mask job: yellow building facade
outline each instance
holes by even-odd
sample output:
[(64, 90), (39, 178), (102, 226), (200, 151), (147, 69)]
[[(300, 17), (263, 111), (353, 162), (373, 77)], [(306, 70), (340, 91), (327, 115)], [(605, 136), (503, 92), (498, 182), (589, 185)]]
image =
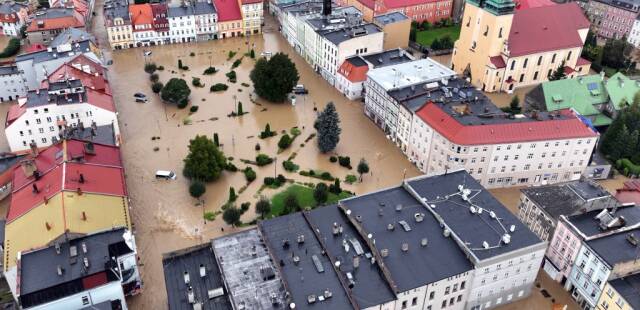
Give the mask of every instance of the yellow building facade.
[(636, 274), (627, 277), (609, 281), (606, 283), (595, 308), (598, 310), (629, 310), (640, 309), (637, 307), (640, 300), (640, 288), (637, 286), (640, 282), (640, 275)]

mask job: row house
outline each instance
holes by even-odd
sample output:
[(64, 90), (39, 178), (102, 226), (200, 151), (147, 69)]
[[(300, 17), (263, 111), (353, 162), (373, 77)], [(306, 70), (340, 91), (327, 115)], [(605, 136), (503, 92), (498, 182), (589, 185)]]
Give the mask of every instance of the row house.
[(104, 10), (103, 14), (105, 27), (107, 32), (107, 36), (111, 49), (117, 50), (120, 49), (130, 48), (135, 47), (132, 22), (128, 7), (128, 0), (107, 0), (104, 4)]
[(218, 16), (218, 26), (219, 38), (223, 39), (231, 37), (239, 37), (243, 35), (243, 17), (240, 8), (240, 4), (235, 0), (212, 0), (216, 8)]
[(455, 43), (452, 59), (452, 69), (470, 79), (474, 86), (488, 92), (504, 91), (510, 92), (519, 87), (537, 84), (546, 81), (553, 72), (560, 69), (569, 77), (589, 74), (590, 62), (580, 57), (590, 24), (581, 9), (576, 3), (556, 4), (550, 1), (537, 2), (538, 6), (521, 6), (516, 8), (515, 2), (508, 0), (486, 1), (472, 1), (465, 4), (460, 37)]
[[(527, 297), (531, 293), (546, 246), (512, 214), (463, 170), (443, 175), (410, 179), (395, 187), (342, 200), (338, 204), (261, 221), (256, 228), (214, 239), (210, 244), (205, 244), (164, 255), (163, 263), (170, 309), (189, 307), (183, 295), (189, 293), (199, 305), (227, 309), (246, 307), (256, 309), (273, 306), (296, 308), (320, 307), (325, 308), (379, 310), (397, 309), (424, 310), (442, 309), (465, 310), (492, 309)], [(207, 272), (193, 282), (194, 290), (185, 289), (182, 283), (184, 275), (198, 274), (203, 265)], [(226, 286), (226, 294), (216, 294), (211, 298), (203, 298), (203, 292)], [(260, 270), (245, 270), (243, 278), (234, 277), (247, 265), (262, 266)], [(265, 294), (247, 293), (247, 285)]]
[(210, 2), (195, 2), (193, 5), (195, 16), (196, 31), (197, 37), (197, 41), (204, 41), (209, 40), (218, 39), (218, 17), (216, 7)]
[(454, 4), (454, 0), (376, 0), (372, 1), (366, 0), (339, 0), (338, 4), (342, 6), (353, 6), (362, 11), (366, 21), (373, 22), (375, 17), (391, 12), (400, 12), (407, 16), (413, 21), (420, 23), (426, 21), (430, 23), (435, 23), (448, 18), (452, 18), (452, 12)]
[(548, 241), (552, 238), (560, 216), (570, 216), (596, 210), (600, 210), (617, 206), (618, 202), (609, 192), (596, 183), (588, 180), (580, 179), (582, 180), (576, 181), (544, 186), (532, 187), (521, 189), (520, 201), (518, 205), (518, 217), (525, 224), (540, 238), (545, 241)]
[(58, 34), (69, 28), (76, 28), (84, 30), (86, 24), (83, 16), (71, 8), (53, 8), (37, 12), (26, 29), (26, 35), (30, 44), (48, 45)]
[(154, 16), (152, 8), (150, 4), (137, 4), (129, 6), (129, 13), (131, 17), (133, 40), (136, 47), (154, 45), (160, 45), (163, 41), (154, 28)]
[(188, 5), (183, 5), (175, 7), (170, 6), (168, 9), (169, 35), (171, 43), (183, 43), (194, 42), (197, 40), (196, 19), (194, 8)]
[(598, 37), (609, 39), (613, 39), (630, 38), (630, 34), (633, 27), (634, 23), (640, 12), (640, 5), (637, 1), (627, 0), (592, 0), (587, 3), (585, 9), (586, 13), (590, 20), (593, 26), (593, 30)]
[(264, 25), (263, 6), (263, 0), (239, 0), (241, 8), (243, 23), (244, 35), (260, 34), (263, 23)]
[(550, 277), (564, 286), (584, 309), (594, 309), (608, 281), (618, 279), (640, 271), (629, 259), (631, 251), (636, 252), (636, 247), (626, 241), (640, 227), (640, 209), (634, 205), (616, 205), (605, 209), (588, 211), (569, 216), (561, 215), (549, 244), (544, 263), (544, 270)]
[(95, 2), (94, 0), (49, 0), (50, 8), (64, 8), (71, 9), (75, 12), (80, 16), (81, 16), (85, 24), (85, 25), (89, 25), (93, 16), (93, 10)]
[(640, 309), (640, 274), (635, 274), (609, 281), (608, 281), (599, 300), (598, 301), (596, 309), (601, 310), (615, 309), (618, 310), (629, 310)]
[(19, 37), (21, 36), (21, 30), (27, 23), (29, 13), (29, 9), (28, 5), (22, 3), (18, 3), (14, 1), (5, 1), (0, 4), (0, 33), (6, 36)]

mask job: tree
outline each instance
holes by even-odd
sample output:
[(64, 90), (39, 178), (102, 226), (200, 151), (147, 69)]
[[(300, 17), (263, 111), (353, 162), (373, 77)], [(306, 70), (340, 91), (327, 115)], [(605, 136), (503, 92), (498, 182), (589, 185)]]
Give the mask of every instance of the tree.
[(177, 105), (184, 101), (188, 100), (191, 91), (187, 83), (184, 79), (175, 78), (171, 78), (166, 85), (165, 84), (160, 93), (161, 95), (161, 99), (167, 102)]
[(313, 194), (314, 200), (320, 205), (326, 202), (328, 198), (328, 189), (326, 184), (324, 183), (318, 183), (315, 188)]
[(19, 52), (21, 44), (20, 40), (16, 38), (10, 38), (9, 42), (2, 52), (0, 52), (0, 58), (4, 58), (13, 56)]
[(283, 214), (288, 214), (299, 211), (301, 207), (295, 194), (291, 193), (290, 193), (285, 197), (284, 204)]
[(240, 224), (241, 211), (236, 207), (232, 205), (230, 205), (224, 210), (223, 215), (223, 219), (227, 224), (232, 226), (233, 227), (234, 227)]
[(340, 139), (341, 128), (339, 127), (340, 119), (333, 103), (329, 102), (323, 111), (319, 115), (314, 124), (314, 128), (317, 130), (318, 140), (318, 146), (321, 152), (324, 153), (331, 151), (336, 147)]
[(161, 91), (164, 85), (160, 82), (154, 82), (151, 87), (153, 92), (157, 94)]
[(287, 98), (287, 94), (291, 92), (294, 86), (298, 83), (299, 75), (295, 65), (286, 54), (278, 53), (268, 60), (262, 58), (258, 60), (250, 74), (250, 78), (254, 85), (255, 92), (261, 97), (271, 102), (283, 102)]
[(287, 149), (291, 144), (292, 141), (291, 137), (287, 134), (283, 134), (285, 135), (282, 135), (278, 143), (278, 147), (281, 149)]
[(517, 95), (513, 97), (510, 103), (510, 107), (512, 111), (516, 111), (520, 110), (520, 101), (518, 96)]
[(417, 32), (416, 28), (413, 28), (413, 26), (410, 30), (409, 39), (411, 42), (415, 42), (416, 40)]
[(150, 63), (145, 64), (144, 69), (145, 72), (151, 74), (153, 74), (157, 69), (157, 67), (155, 63), (152, 62)]
[(597, 38), (595, 34), (592, 29), (589, 29), (584, 45), (589, 47), (596, 46), (597, 44)]
[(237, 196), (233, 187), (230, 187), (229, 192), (229, 196), (228, 201), (231, 202), (235, 202), (237, 198)]
[(565, 66), (565, 61), (563, 60), (560, 65), (548, 78), (551, 82), (552, 81), (563, 79), (566, 77), (566, 74), (564, 70)]
[(370, 169), (368, 164), (364, 158), (361, 158), (360, 162), (358, 163), (357, 170), (360, 176), (360, 182), (362, 182), (362, 175), (368, 173)]
[(250, 52), (250, 58), (255, 59), (255, 53), (254, 49), (251, 49)]
[(243, 109), (242, 102), (239, 102), (237, 106), (237, 113), (238, 115), (242, 115), (244, 114)]
[(207, 181), (211, 181), (217, 179), (226, 165), (226, 158), (222, 152), (216, 146), (213, 141), (205, 136), (197, 135), (194, 139), (190, 140), (189, 149), (189, 153), (184, 160), (184, 168), (183, 173), (186, 177), (198, 180)]
[(607, 40), (603, 49), (602, 59), (601, 64), (618, 70), (624, 68), (629, 62), (629, 58), (630, 54), (634, 47), (624, 39), (610, 39)]
[(189, 188), (189, 192), (191, 196), (197, 199), (203, 195), (206, 191), (206, 188), (203, 182), (197, 180), (193, 182), (192, 182)]
[(220, 146), (219, 142), (219, 138), (218, 133), (214, 133), (213, 137), (213, 141), (216, 147), (219, 147)]
[(334, 184), (330, 185), (329, 188), (329, 192), (333, 193), (337, 195), (341, 193), (342, 191), (342, 189), (340, 185), (340, 179), (335, 177)]
[(271, 212), (271, 204), (269, 200), (265, 197), (261, 196), (259, 200), (257, 201), (255, 206), (256, 210), (256, 213), (260, 214), (262, 219), (264, 219), (265, 215)]
[(255, 180), (257, 176), (255, 171), (250, 167), (246, 167), (244, 171), (244, 174), (247, 181), (249, 183)]

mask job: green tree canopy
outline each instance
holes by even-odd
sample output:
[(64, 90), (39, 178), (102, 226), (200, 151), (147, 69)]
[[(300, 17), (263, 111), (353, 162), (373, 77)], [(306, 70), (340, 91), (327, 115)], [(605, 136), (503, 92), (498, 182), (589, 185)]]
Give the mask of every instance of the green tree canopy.
[(228, 224), (235, 227), (239, 225), (240, 223), (241, 211), (236, 207), (232, 205), (228, 205), (226, 209), (224, 210), (223, 215), (223, 220)]
[(318, 204), (322, 204), (326, 202), (328, 198), (328, 188), (326, 184), (324, 183), (318, 183), (314, 189), (313, 195), (314, 199)]
[(370, 169), (368, 164), (364, 158), (361, 158), (360, 162), (358, 163), (357, 170), (360, 176), (360, 182), (362, 182), (362, 175), (368, 173)]
[(160, 93), (162, 100), (176, 105), (187, 100), (191, 92), (189, 87), (184, 79), (175, 78), (171, 78), (164, 86)]
[(566, 77), (566, 74), (564, 70), (565, 66), (565, 61), (563, 60), (560, 65), (548, 78), (551, 81), (563, 79)]
[(185, 164), (183, 172), (185, 176), (196, 180), (209, 181), (217, 179), (226, 165), (226, 158), (224, 155), (213, 142), (212, 140), (205, 136), (197, 135), (194, 139), (190, 140), (189, 149), (189, 153), (184, 160), (184, 164)]
[(294, 86), (298, 83), (299, 75), (295, 65), (286, 54), (278, 53), (269, 59), (262, 58), (258, 60), (250, 74), (250, 78), (254, 85), (255, 92), (261, 97), (271, 102), (282, 102), (286, 100), (287, 94), (291, 92)]
[(269, 200), (265, 197), (261, 196), (259, 200), (257, 201), (255, 206), (256, 210), (256, 213), (260, 214), (262, 219), (264, 219), (265, 215), (271, 212), (271, 204)]
[(317, 130), (318, 140), (318, 146), (321, 152), (324, 153), (334, 150), (340, 139), (341, 128), (339, 127), (340, 119), (333, 103), (329, 102), (323, 111), (319, 115), (314, 124), (314, 128)]
[(198, 180), (194, 180), (191, 184), (189, 188), (189, 192), (192, 197), (197, 198), (201, 197), (206, 191), (206, 187), (205, 187), (204, 183)]

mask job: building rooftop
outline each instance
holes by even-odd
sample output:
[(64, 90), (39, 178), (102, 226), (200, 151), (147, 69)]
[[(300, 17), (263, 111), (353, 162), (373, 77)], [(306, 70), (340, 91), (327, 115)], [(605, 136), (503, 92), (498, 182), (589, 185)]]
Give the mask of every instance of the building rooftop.
[(368, 24), (364, 24), (351, 27), (347, 27), (327, 32), (321, 32), (320, 34), (326, 39), (332, 43), (337, 46), (344, 42), (358, 37), (379, 33), (383, 32), (379, 27), (374, 24), (370, 23)]
[(63, 31), (59, 34), (50, 42), (49, 46), (54, 47), (65, 44), (71, 44), (82, 41), (86, 40), (90, 40), (95, 42), (95, 37), (91, 34), (81, 29), (73, 28), (68, 28)]
[(210, 2), (206, 2), (196, 1), (197, 2), (193, 3), (193, 8), (196, 15), (211, 14), (217, 13), (215, 6)]
[[(167, 291), (169, 309), (176, 310), (191, 310), (195, 307), (194, 303), (200, 305), (201, 309), (214, 310), (232, 310), (233, 308), (227, 294), (222, 275), (217, 262), (210, 243), (204, 244), (169, 253), (163, 254), (163, 265), (166, 289)], [(193, 298), (194, 304), (190, 301), (190, 292), (193, 293)], [(185, 278), (188, 274), (189, 283), (185, 283)]]
[(90, 126), (82, 126), (68, 127), (62, 134), (64, 139), (74, 139), (87, 142), (91, 142), (106, 145), (117, 146), (116, 140), (115, 133), (113, 125), (95, 126), (95, 123)]
[(374, 22), (379, 25), (386, 25), (410, 19), (406, 16), (406, 15), (400, 12), (391, 12), (385, 14), (379, 15), (375, 17), (374, 18)]
[(62, 8), (50, 8), (44, 11), (35, 12), (35, 17), (27, 27), (26, 32), (36, 32), (70, 28), (85, 27), (83, 17), (74, 11), (74, 9)]
[[(454, 240), (443, 235), (443, 231), (436, 219), (403, 187), (397, 187), (340, 201), (347, 213), (350, 213), (351, 222), (362, 227), (362, 233), (375, 239), (375, 250), (377, 259), (381, 257), (391, 279), (390, 284), (391, 289), (396, 293), (407, 291), (456, 275), (470, 271), (473, 267), (467, 257), (456, 244)], [(407, 245), (407, 251), (402, 250), (403, 245)], [(423, 246), (423, 239), (426, 239), (427, 245)]]
[(585, 180), (580, 180), (560, 184), (556, 184), (537, 187), (530, 187), (521, 189), (522, 193), (539, 207), (552, 218), (556, 220), (562, 215), (570, 216), (582, 211), (586, 202), (592, 200), (600, 200), (599, 205), (603, 207), (612, 207), (618, 204), (616, 200), (604, 189), (596, 183)]
[(280, 273), (285, 283), (285, 288), (290, 294), (292, 302), (301, 308), (310, 309), (351, 309), (355, 307), (352, 300), (346, 293), (341, 279), (334, 270), (334, 263), (331, 258), (323, 254), (324, 248), (307, 222), (302, 212), (295, 213), (260, 222), (259, 227), (264, 237), (266, 243), (274, 260), (279, 266)]
[(515, 12), (508, 39), (508, 48), (510, 57), (514, 57), (543, 52), (551, 51), (583, 46), (583, 42), (577, 30), (588, 29), (590, 24), (578, 4), (573, 3), (560, 4), (548, 6), (542, 6), (519, 10)]
[(107, 27), (113, 26), (113, 20), (116, 18), (121, 18), (126, 24), (130, 24), (131, 21), (128, 8), (129, 2), (128, 0), (106, 0), (104, 4), (104, 11), (105, 23)]
[(395, 65), (407, 62), (413, 61), (413, 58), (408, 55), (407, 52), (401, 49), (393, 49), (385, 51), (364, 55), (353, 56), (346, 59), (338, 70), (338, 73), (344, 76), (351, 82), (362, 82), (366, 80), (369, 68), (377, 68), (391, 65)]
[(91, 47), (91, 40), (87, 39), (70, 45), (62, 45), (43, 50), (30, 53), (23, 54), (16, 56), (16, 63), (23, 61), (31, 60), (35, 63), (39, 63), (51, 60), (62, 58), (73, 57), (79, 54), (85, 53), (92, 52)]
[[(359, 10), (352, 6), (340, 7), (334, 8), (329, 16), (321, 15), (319, 12), (313, 15), (305, 16), (307, 23), (317, 32), (322, 35), (324, 33), (330, 32), (342, 29), (346, 27), (360, 26), (365, 24), (362, 14)], [(323, 5), (320, 2), (320, 11)]]
[(8, 75), (12, 75), (20, 73), (16, 65), (9, 65), (7, 66), (0, 66), (0, 76)]
[(408, 54), (405, 50), (398, 48), (370, 54), (360, 56), (370, 64), (372, 68), (378, 68), (387, 66), (392, 65), (396, 65), (409, 62), (414, 61), (413, 57)]
[(420, 177), (407, 181), (406, 186), (426, 204), (430, 206), (428, 210), (441, 218), (443, 223), (451, 230), (452, 235), (459, 239), (465, 246), (465, 250), (469, 252), (480, 261), (510, 252), (541, 244), (541, 240), (522, 223), (504, 206), (497, 200), (472, 177), (465, 171), (457, 171), (443, 175), (431, 177)]
[(242, 16), (240, 9), (239, 3), (235, 0), (212, 0), (215, 6), (218, 13), (218, 21), (223, 22), (241, 20)]
[(13, 1), (3, 1), (0, 5), (0, 14), (6, 14), (4, 15), (16, 13), (24, 9), (28, 9), (28, 6), (25, 4)]
[(194, 7), (185, 5), (180, 5), (182, 6), (169, 6), (168, 9), (168, 17), (173, 18), (173, 17), (177, 17), (190, 16), (195, 15), (195, 12)]
[(18, 292), (22, 306), (26, 308), (80, 292), (109, 282), (119, 280), (112, 272), (112, 268), (117, 268), (117, 263), (112, 258), (133, 252), (132, 245), (128, 245), (129, 239), (124, 234), (128, 232), (123, 227), (68, 240), (60, 240), (57, 244), (40, 249), (21, 253), (19, 269), (19, 281)]
[(270, 254), (265, 241), (256, 228), (240, 232), (228, 235), (212, 240), (212, 246), (227, 289), (229, 297), (235, 309), (281, 309), (285, 309), (287, 302), (282, 281)]
[(603, 233), (612, 231), (618, 228), (627, 228), (640, 223), (640, 207), (632, 205), (627, 205), (612, 209), (611, 207), (608, 210), (613, 218), (623, 216), (625, 225), (611, 229), (603, 229), (601, 226), (601, 221), (595, 217), (600, 214), (601, 210), (594, 210), (582, 214), (566, 217), (567, 221), (577, 229), (580, 234), (584, 235), (585, 238), (593, 238)]
[(640, 274), (636, 274), (625, 277), (609, 281), (609, 283), (625, 300), (631, 307), (633, 309), (640, 309)]
[(616, 73), (604, 83), (611, 102), (616, 110), (621, 110), (627, 105), (633, 103), (633, 99), (636, 94), (640, 91), (640, 81), (632, 80), (623, 74), (621, 73)]
[(622, 9), (636, 13), (638, 13), (640, 6), (640, 2), (636, 0), (595, 0), (602, 3), (603, 3)]
[(630, 261), (637, 260), (639, 251), (638, 244), (640, 241), (640, 228), (635, 228), (635, 229), (624, 231), (587, 241), (586, 244), (604, 260), (612, 269), (616, 264)]
[[(449, 78), (455, 76), (455, 72), (445, 66), (430, 58), (426, 58), (409, 62), (405, 62), (389, 66), (385, 66), (371, 70), (367, 74), (368, 78), (371, 79), (388, 91), (390, 96), (397, 98), (395, 94), (397, 93), (401, 99), (407, 99), (403, 94), (401, 89), (407, 89), (411, 91), (411, 86), (440, 80), (444, 78)], [(378, 60), (374, 58), (374, 65)], [(422, 104), (427, 101), (424, 99)]]
[(322, 1), (311, 0), (307, 0), (299, 1), (291, 0), (289, 1), (280, 1), (276, 4), (279, 9), (283, 12), (288, 14), (301, 15), (310, 15), (319, 13), (322, 11), (323, 3)]
[[(547, 111), (553, 111), (572, 108), (582, 115), (588, 116), (595, 115), (601, 115), (602, 113), (597, 106), (608, 102), (608, 94), (603, 79), (600, 75), (591, 75), (580, 77), (546, 82), (541, 84), (542, 90), (542, 95), (545, 105), (542, 107)], [(609, 120), (604, 124), (595, 123), (594, 126), (606, 125), (611, 122), (611, 119), (605, 116), (602, 121)]]
[[(322, 240), (327, 254), (335, 261), (340, 261), (340, 276), (348, 281), (349, 275), (353, 278), (352, 287), (349, 292), (361, 309), (375, 306), (395, 300), (395, 295), (386, 281), (379, 266), (371, 261), (372, 256), (371, 251), (360, 234), (356, 230), (344, 213), (337, 205), (313, 209), (307, 215), (311, 228), (316, 231)], [(336, 226), (343, 231), (334, 234)]]

